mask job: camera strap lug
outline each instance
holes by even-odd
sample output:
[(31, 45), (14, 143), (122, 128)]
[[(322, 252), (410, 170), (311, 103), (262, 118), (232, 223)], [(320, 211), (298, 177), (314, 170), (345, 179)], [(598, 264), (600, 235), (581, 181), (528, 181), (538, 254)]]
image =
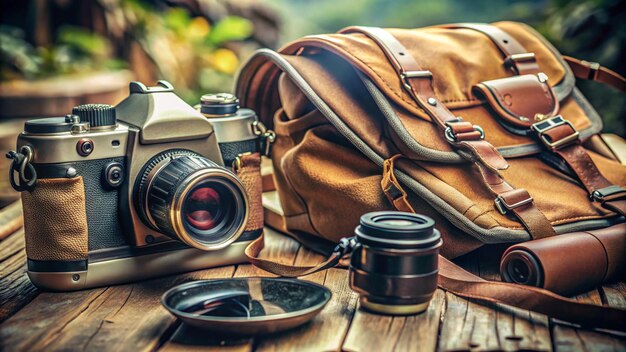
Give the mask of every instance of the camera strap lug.
[(260, 121), (256, 119), (252, 125), (254, 134), (260, 137), (260, 150), (263, 156), (269, 156), (271, 147), (271, 144), (275, 141), (276, 135), (274, 131), (269, 129)]
[[(31, 162), (33, 158), (33, 151), (31, 146), (22, 146), (19, 152), (11, 151), (6, 154), (7, 159), (12, 159), (9, 170), (9, 178), (11, 186), (17, 191), (21, 192), (26, 190), (31, 191), (35, 185), (37, 178), (37, 174), (35, 169)], [(15, 174), (17, 173), (17, 179), (16, 181)]]

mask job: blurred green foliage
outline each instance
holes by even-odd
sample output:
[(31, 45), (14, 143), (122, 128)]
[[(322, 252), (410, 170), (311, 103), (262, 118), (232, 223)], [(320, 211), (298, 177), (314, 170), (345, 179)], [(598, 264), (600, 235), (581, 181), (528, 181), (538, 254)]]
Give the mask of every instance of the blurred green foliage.
[[(185, 8), (168, 6), (163, 2), (144, 0), (111, 0), (106, 2), (107, 6), (97, 7), (107, 19), (113, 21), (118, 32), (111, 37), (114, 42), (85, 28), (65, 25), (53, 29), (51, 44), (36, 47), (28, 41), (24, 29), (14, 26), (0, 25), (0, 81), (17, 80), (33, 80), (75, 73), (88, 74), (94, 71), (127, 68), (141, 70), (142, 77), (157, 77), (172, 82), (181, 96), (190, 103), (196, 103), (201, 95), (208, 92), (219, 92), (231, 89), (234, 75), (240, 64), (239, 53), (228, 46), (234, 42), (248, 38), (253, 33), (253, 26), (249, 20), (234, 16), (225, 16), (213, 23), (203, 16), (193, 16)], [(133, 66), (129, 47), (138, 44), (143, 52), (141, 64)], [(34, 23), (23, 27), (37, 27)], [(47, 27), (37, 29), (46, 31)]]
[(110, 44), (106, 38), (90, 32), (82, 28), (69, 26), (63, 26), (58, 29), (57, 39), (54, 45), (50, 47), (34, 47), (24, 39), (24, 32), (20, 28), (3, 25), (0, 28), (0, 81), (15, 79), (36, 79), (71, 73), (86, 73), (104, 69), (118, 69), (124, 66), (124, 62), (110, 57)]
[(226, 46), (230, 43), (248, 38), (252, 34), (253, 26), (249, 21), (241, 17), (227, 16), (211, 25), (206, 18), (199, 16), (191, 16), (186, 9), (171, 7), (164, 9), (155, 7), (145, 1), (135, 0), (120, 1), (126, 17), (132, 22), (131, 33), (158, 68), (160, 77), (173, 83), (181, 97), (190, 103), (197, 103), (201, 95), (210, 92), (220, 92), (231, 88), (234, 75), (240, 64), (238, 54)]

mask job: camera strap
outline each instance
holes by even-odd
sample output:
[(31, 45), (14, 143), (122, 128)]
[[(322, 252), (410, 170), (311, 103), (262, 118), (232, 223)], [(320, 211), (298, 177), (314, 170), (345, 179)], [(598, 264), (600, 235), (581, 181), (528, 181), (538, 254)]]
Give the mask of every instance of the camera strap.
[[(440, 255), (439, 260), (439, 268), (438, 287), (463, 298), (486, 302), (503, 304), (545, 314), (560, 321), (588, 328), (626, 332), (626, 310), (583, 303), (564, 297), (545, 289), (517, 284), (486, 280), (465, 270), (451, 261)], [(306, 266), (298, 266), (259, 257), (265, 246), (265, 239), (262, 235), (247, 246), (245, 253), (249, 262), (259, 268), (277, 275), (288, 277), (300, 277), (338, 266), (345, 266), (343, 260), (348, 259), (357, 244), (354, 238), (343, 238), (324, 261), (316, 265)], [(288, 233), (283, 223), (281, 215), (266, 209), (267, 224), (284, 232)], [(274, 188), (271, 182), (267, 182), (267, 190)]]
[(261, 174), (261, 154), (257, 152), (255, 153), (245, 153), (237, 156), (233, 165), (233, 171), (241, 181), (245, 188), (248, 195), (249, 205), (249, 217), (244, 231), (262, 231), (263, 225), (263, 209), (262, 202), (263, 180)]
[(324, 261), (316, 265), (310, 266), (300, 266), (283, 263), (276, 261), (260, 258), (260, 254), (265, 245), (264, 234), (249, 244), (245, 250), (245, 254), (250, 263), (259, 268), (277, 275), (288, 277), (294, 277), (305, 276), (311, 274), (337, 266), (343, 258), (349, 255), (354, 249), (356, 245), (356, 241), (353, 237), (349, 238), (342, 238), (340, 242), (334, 249), (328, 258)]
[[(467, 271), (449, 260), (439, 255), (439, 270), (438, 287), (444, 290), (464, 298), (486, 302), (503, 304), (540, 313), (567, 323), (589, 328), (618, 331), (626, 331), (626, 310), (583, 303), (559, 295), (547, 290), (535, 287), (502, 282), (488, 281)], [(247, 257), (251, 264), (271, 273), (287, 277), (298, 277), (307, 275), (334, 267), (340, 264), (341, 260), (349, 255), (355, 246), (354, 238), (343, 238), (326, 260), (316, 265), (308, 266), (298, 266), (267, 259), (259, 258), (260, 254), (264, 247), (264, 236), (262, 235), (248, 245), (245, 251)]]

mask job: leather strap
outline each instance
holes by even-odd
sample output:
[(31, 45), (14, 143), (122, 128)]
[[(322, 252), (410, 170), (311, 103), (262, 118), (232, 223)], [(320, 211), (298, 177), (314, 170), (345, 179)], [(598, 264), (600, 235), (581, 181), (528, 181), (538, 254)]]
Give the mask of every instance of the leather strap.
[(600, 306), (578, 302), (575, 300), (566, 298), (544, 289), (534, 287), (501, 282), (488, 281), (468, 272), (440, 255), (439, 260), (439, 287), (456, 295), (485, 302), (500, 303), (544, 314), (557, 319), (586, 327), (622, 331), (626, 331), (626, 311), (621, 309)]
[[(626, 216), (626, 190), (620, 189), (616, 190), (614, 185), (603, 176), (578, 139), (578, 133), (570, 123), (566, 122), (547, 129), (538, 135), (541, 141), (551, 150), (562, 158), (576, 175), (593, 200), (600, 202), (603, 207)], [(615, 72), (602, 68), (598, 64), (586, 62), (568, 57), (564, 57), (577, 77), (581, 76), (585, 79), (591, 79), (612, 85), (621, 90), (625, 89), (626, 80)], [(484, 33), (497, 45), (504, 56), (509, 57), (526, 52), (523, 46), (505, 32), (497, 27), (485, 24), (457, 24), (446, 26), (446, 28), (467, 28)], [(594, 193), (605, 191), (610, 188), (614, 191), (606, 196), (595, 197)], [(521, 67), (517, 67), (517, 73), (521, 74)], [(559, 116), (553, 119), (564, 119)]]
[[(403, 82), (405, 88), (417, 103), (443, 131), (448, 141), (456, 147), (467, 151), (478, 160), (481, 167), (481, 173), (490, 173), (489, 180), (498, 180), (491, 183), (500, 183), (508, 186), (507, 192), (513, 189), (499, 174), (499, 170), (505, 170), (510, 166), (497, 150), (488, 142), (484, 140), (482, 129), (458, 118), (442, 103), (436, 97), (432, 84), (432, 73), (421, 68), (405, 47), (391, 34), (382, 28), (370, 27), (348, 27), (339, 33), (360, 33), (364, 34), (374, 41), (382, 50), (397, 72)], [(534, 208), (534, 211), (511, 211), (517, 217), (533, 216), (520, 220), (534, 239), (556, 234), (548, 221), (533, 202), (529, 195), (528, 201), (523, 204), (528, 208)], [(390, 201), (396, 205), (401, 204), (406, 212), (410, 207), (404, 194), (393, 194), (389, 192), (400, 187), (398, 183), (389, 182), (393, 179), (383, 177), (382, 187)], [(496, 199), (500, 198), (501, 194), (495, 191)], [(489, 187), (492, 192), (498, 188)], [(523, 66), (521, 70), (526, 70), (528, 66)]]
[(501, 52), (505, 58), (503, 63), (515, 73), (519, 75), (532, 74), (536, 74), (540, 72), (534, 53), (529, 52), (514, 38), (504, 31), (497, 27), (488, 24), (470, 23), (461, 23), (440, 26), (440, 27), (454, 29), (471, 29), (487, 35)]
[(623, 92), (626, 92), (626, 78), (611, 70), (602, 66), (598, 63), (581, 60), (567, 56), (563, 56), (564, 60), (567, 62), (576, 78), (587, 80), (591, 80), (606, 84)]
[(417, 103), (441, 129), (448, 133), (448, 141), (455, 146), (466, 150), (495, 172), (507, 169), (509, 165), (496, 149), (489, 143), (481, 139), (482, 135), (479, 128), (468, 122), (462, 121), (448, 110), (446, 106), (437, 99), (432, 86), (432, 74), (428, 71), (421, 68), (408, 51), (396, 38), (387, 31), (381, 28), (371, 27), (349, 27), (344, 29), (339, 33), (360, 33), (364, 34), (374, 41), (381, 49), (394, 67), (403, 82), (405, 88)]
[(396, 160), (403, 157), (400, 153), (384, 161), (383, 168), (383, 175), (381, 181), (381, 187), (385, 195), (390, 202), (397, 210), (407, 212), (415, 213), (414, 209), (409, 203), (407, 194), (397, 179), (394, 172), (395, 166), (394, 164)]
[[(484, 183), (492, 193), (497, 196), (496, 201), (496, 208), (503, 214), (511, 212), (521, 221), (524, 227), (528, 229), (534, 239), (546, 237), (555, 236), (556, 234), (550, 223), (533, 203), (533, 199), (525, 189), (515, 189), (503, 179), (479, 163), (475, 163), (481, 174)], [(385, 160), (383, 170), (381, 185), (383, 192), (392, 205), (399, 211), (411, 212), (415, 213), (414, 208), (409, 204), (407, 193), (397, 179), (395, 175), (395, 163), (405, 156), (398, 154), (389, 159)]]
[[(626, 216), (626, 190), (614, 185), (602, 175), (585, 149), (578, 143), (559, 149), (554, 152), (559, 155), (568, 165), (574, 172), (593, 200), (600, 202), (602, 206), (612, 211), (620, 214)], [(609, 194), (607, 192), (611, 190), (614, 191)]]
[(261, 156), (259, 152), (248, 154), (242, 154), (238, 156), (233, 164), (233, 170), (241, 181), (245, 188), (248, 196), (249, 208), (249, 217), (244, 231), (249, 231), (258, 230), (263, 228), (263, 211), (262, 198), (263, 186), (261, 172)]
[(556, 236), (556, 232), (549, 221), (545, 216), (533, 203), (533, 199), (525, 189), (515, 189), (503, 179), (490, 172), (481, 165), (476, 163), (484, 182), (489, 188), (493, 194), (497, 196), (496, 201), (496, 208), (503, 214), (511, 212), (520, 220), (525, 228), (528, 229), (534, 239)]
[(245, 249), (245, 254), (250, 263), (257, 267), (274, 274), (287, 277), (295, 277), (307, 275), (336, 266), (344, 256), (348, 254), (353, 249), (349, 245), (349, 239), (343, 239), (330, 256), (324, 261), (316, 265), (308, 266), (299, 266), (283, 263), (269, 259), (264, 259), (260, 258), (260, 254), (264, 247), (264, 234), (261, 234), (258, 238), (251, 242)]

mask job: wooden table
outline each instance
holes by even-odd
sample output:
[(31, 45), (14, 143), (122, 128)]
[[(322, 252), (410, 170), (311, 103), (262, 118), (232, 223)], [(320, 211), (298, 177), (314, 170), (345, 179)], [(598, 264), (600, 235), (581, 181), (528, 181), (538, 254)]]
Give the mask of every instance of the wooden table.
[[(256, 338), (232, 340), (193, 329), (181, 324), (160, 305), (159, 299), (164, 290), (189, 280), (270, 275), (248, 264), (217, 268), (130, 284), (66, 293), (42, 292), (33, 286), (26, 275), (23, 231), (21, 227), (21, 208), (18, 202), (0, 210), (0, 233), (9, 234), (0, 239), (0, 350), (12, 351), (63, 350), (117, 350), (132, 351), (155, 350), (186, 350), (275, 351), (328, 351), (487, 350), (547, 350), (568, 351), (583, 350), (626, 351), (626, 339), (555, 324), (545, 316), (503, 306), (486, 307), (438, 290), (427, 311), (417, 316), (395, 317), (370, 314), (358, 308), (357, 295), (349, 289), (346, 270), (336, 268), (314, 274), (303, 278), (327, 286), (334, 292), (332, 299), (319, 316), (310, 323), (289, 332)], [(296, 241), (267, 229), (267, 249), (262, 255), (298, 264), (311, 264), (322, 260), (321, 256), (304, 249)], [(626, 308), (626, 283), (618, 283), (578, 296), (577, 300)], [(499, 279), (495, 269), (498, 258), (485, 251), (480, 251), (457, 261), (465, 268), (488, 279)]]

